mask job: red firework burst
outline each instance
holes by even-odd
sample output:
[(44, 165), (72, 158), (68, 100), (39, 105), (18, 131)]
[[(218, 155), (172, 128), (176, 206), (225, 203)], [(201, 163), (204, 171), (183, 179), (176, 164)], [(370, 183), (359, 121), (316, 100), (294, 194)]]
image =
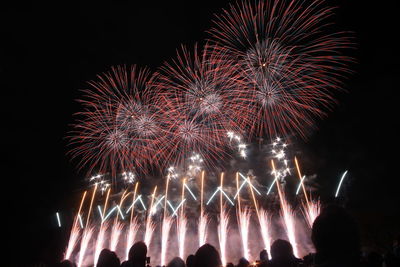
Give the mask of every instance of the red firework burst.
[(242, 124), (247, 119), (243, 110), (248, 109), (250, 95), (238, 85), (236, 78), (237, 74), (234, 62), (228, 59), (225, 55), (218, 53), (207, 45), (200, 52), (196, 44), (193, 54), (184, 47), (178, 53), (177, 58), (170, 63), (166, 63), (156, 75), (156, 89), (160, 97), (158, 106), (162, 107), (165, 118), (165, 130), (168, 137), (162, 149), (165, 155), (165, 161), (181, 162), (183, 158), (193, 151), (201, 154), (204, 159), (209, 163), (225, 155), (224, 148), (227, 140), (226, 134), (229, 130), (243, 133)]
[(325, 116), (325, 111), (331, 107), (334, 102), (331, 91), (340, 87), (340, 81), (342, 77), (348, 70), (346, 66), (351, 58), (341, 55), (341, 51), (352, 46), (350, 39), (346, 32), (335, 32), (329, 27), (330, 23), (329, 19), (333, 13), (333, 8), (324, 6), (324, 0), (303, 1), (291, 0), (292, 1), (275, 0), (271, 1), (258, 1), (254, 4), (249, 1), (241, 2), (236, 5), (232, 5), (214, 20), (215, 26), (210, 31), (213, 41), (220, 51), (229, 55), (240, 66), (241, 76), (240, 82), (252, 93), (252, 101), (250, 109), (246, 109), (250, 114), (251, 120), (247, 120), (249, 133), (258, 136), (266, 134), (272, 137), (297, 133), (305, 137), (309, 129), (313, 127), (315, 118)]
[(153, 103), (151, 95), (148, 89), (151, 79), (150, 72), (146, 69), (139, 70), (135, 65), (128, 70), (125, 66), (112, 67), (112, 71), (98, 76), (98, 80), (89, 82), (92, 88), (84, 91), (86, 94), (83, 100), (79, 100), (83, 105), (85, 110), (77, 114), (82, 119), (78, 120), (74, 127), (71, 143), (77, 145), (69, 152), (75, 157), (79, 156), (81, 160), (79, 165), (89, 167), (89, 172), (95, 170), (101, 172), (111, 171), (114, 176), (119, 171), (147, 171), (149, 166), (156, 164), (154, 157), (155, 152), (159, 143), (161, 134), (159, 118), (157, 110)]

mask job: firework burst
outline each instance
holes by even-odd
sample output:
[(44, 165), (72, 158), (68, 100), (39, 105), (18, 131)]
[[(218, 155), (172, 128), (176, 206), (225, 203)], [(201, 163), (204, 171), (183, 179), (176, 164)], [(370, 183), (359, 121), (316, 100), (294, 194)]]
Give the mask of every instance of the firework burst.
[[(225, 155), (223, 148), (226, 144), (225, 132), (232, 130), (243, 132), (243, 121), (247, 119), (242, 111), (248, 104), (248, 93), (239, 86), (235, 80), (236, 74), (233, 62), (223, 55), (217, 53), (212, 49), (207, 44), (201, 52), (196, 45), (193, 54), (184, 46), (172, 63), (166, 63), (156, 75), (157, 90), (160, 95), (160, 106), (164, 107), (167, 118), (167, 132), (173, 137), (167, 147), (171, 146), (176, 148), (178, 155), (167, 155), (167, 158), (179, 158), (194, 150), (204, 158), (208, 164), (213, 160)], [(164, 149), (169, 151), (172, 149)]]
[(334, 102), (332, 95), (332, 89), (340, 88), (342, 76), (348, 72), (347, 64), (352, 59), (341, 55), (342, 50), (353, 46), (346, 32), (334, 32), (329, 28), (330, 18), (333, 14), (333, 8), (324, 6), (324, 0), (305, 1), (285, 0), (274, 0), (272, 1), (244, 1), (232, 6), (214, 19), (214, 27), (209, 31), (212, 36), (212, 42), (224, 53), (235, 59), (241, 73), (240, 83), (252, 93), (251, 107), (245, 111), (250, 113), (250, 118), (249, 132), (257, 136), (297, 133), (304, 137), (309, 129), (313, 127), (315, 118), (325, 115), (325, 110), (330, 108)]
[(79, 120), (75, 123), (71, 142), (75, 147), (70, 152), (72, 156), (81, 158), (79, 165), (89, 167), (89, 172), (95, 169), (102, 172), (111, 170), (114, 175), (118, 170), (126, 171), (137, 169), (145, 172), (148, 166), (154, 163), (154, 156), (161, 132), (157, 109), (152, 100), (152, 95), (148, 89), (151, 79), (149, 69), (139, 69), (134, 65), (129, 70), (124, 66), (113, 67), (111, 71), (98, 76), (98, 80), (89, 82), (92, 88), (84, 91), (86, 96), (79, 101), (84, 107), (84, 111), (77, 114)]

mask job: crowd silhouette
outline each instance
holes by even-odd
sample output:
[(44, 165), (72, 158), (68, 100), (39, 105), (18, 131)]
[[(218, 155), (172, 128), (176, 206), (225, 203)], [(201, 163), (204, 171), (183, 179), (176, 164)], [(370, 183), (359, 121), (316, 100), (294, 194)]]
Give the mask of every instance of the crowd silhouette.
[[(271, 255), (270, 260), (267, 250), (261, 250), (258, 261), (251, 263), (245, 258), (240, 258), (237, 264), (227, 263), (226, 267), (343, 267), (396, 267), (400, 266), (400, 246), (399, 237), (395, 240), (392, 251), (384, 255), (374, 252), (363, 255), (360, 250), (360, 239), (357, 224), (345, 209), (338, 206), (331, 205), (324, 208), (314, 222), (312, 228), (312, 233), (311, 238), (317, 253), (307, 255), (302, 259), (296, 258), (293, 253), (293, 247), (288, 241), (280, 239), (275, 240), (272, 244), (270, 249)], [(115, 253), (107, 249), (103, 249), (100, 254), (96, 267), (150, 267), (147, 256), (147, 247), (144, 242), (140, 241), (132, 246), (129, 252), (128, 260), (120, 264), (120, 261)], [(173, 258), (165, 267), (218, 267), (222, 266), (221, 259), (218, 250), (213, 246), (209, 244), (205, 244), (198, 249), (194, 255), (189, 255), (185, 261), (178, 257)], [(74, 267), (77, 265), (67, 260), (65, 260), (57, 266), (64, 267)]]

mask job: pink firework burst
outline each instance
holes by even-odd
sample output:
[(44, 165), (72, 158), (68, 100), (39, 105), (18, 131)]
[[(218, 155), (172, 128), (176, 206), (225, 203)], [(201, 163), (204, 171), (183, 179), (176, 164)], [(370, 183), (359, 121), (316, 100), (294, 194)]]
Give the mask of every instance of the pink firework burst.
[(88, 167), (90, 173), (93, 169), (102, 172), (110, 171), (114, 174), (118, 171), (132, 170), (147, 171), (149, 166), (158, 165), (154, 160), (154, 155), (161, 136), (160, 124), (157, 109), (152, 100), (152, 95), (148, 89), (151, 83), (151, 76), (148, 69), (139, 69), (135, 65), (128, 69), (124, 66), (113, 67), (111, 71), (98, 76), (98, 80), (89, 82), (92, 88), (85, 91), (85, 98), (78, 101), (84, 106), (84, 111), (77, 114), (79, 118), (75, 124), (71, 138), (71, 143), (76, 146), (70, 151), (73, 157), (81, 158), (79, 165)]
[[(224, 155), (224, 147), (226, 143), (226, 132), (231, 130), (243, 132), (241, 127), (246, 119), (242, 110), (246, 108), (249, 103), (247, 90), (241, 89), (236, 80), (237, 73), (233, 61), (229, 60), (226, 55), (218, 53), (207, 45), (200, 51), (196, 44), (193, 54), (184, 46), (178, 54), (177, 58), (170, 63), (165, 63), (156, 76), (156, 89), (160, 97), (158, 106), (162, 107), (165, 114), (166, 133), (170, 134), (163, 150), (167, 151), (166, 158), (169, 159), (173, 158), (178, 162), (191, 151), (197, 151), (205, 160), (219, 158)], [(167, 154), (173, 152), (175, 154)]]
[(329, 27), (334, 8), (324, 6), (324, 0), (303, 1), (285, 0), (260, 1), (254, 3), (250, 1), (239, 2), (226, 10), (214, 20), (214, 26), (210, 31), (214, 44), (224, 53), (228, 54), (235, 59), (241, 73), (240, 83), (253, 94), (250, 108), (245, 110), (251, 118), (248, 127), (250, 133), (257, 136), (267, 135), (271, 136), (297, 133), (305, 137), (309, 129), (313, 128), (315, 119), (325, 115), (327, 109), (331, 108), (334, 101), (331, 93), (341, 86), (340, 80), (348, 71), (347, 65), (352, 59), (341, 54), (342, 50), (352, 47), (352, 43), (348, 33), (334, 31)]

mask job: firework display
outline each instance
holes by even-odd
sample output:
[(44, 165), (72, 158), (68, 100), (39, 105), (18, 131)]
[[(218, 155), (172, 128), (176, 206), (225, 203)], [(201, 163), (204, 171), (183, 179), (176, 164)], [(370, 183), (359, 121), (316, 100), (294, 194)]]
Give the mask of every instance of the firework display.
[[(261, 189), (257, 178), (251, 174), (246, 175), (240, 172), (211, 174), (215, 177), (208, 177), (205, 171), (198, 165), (186, 164), (188, 171), (179, 173), (169, 171), (165, 179), (161, 179), (148, 196), (140, 194), (139, 182), (136, 178), (133, 185), (121, 184), (127, 188), (121, 192), (117, 187), (112, 195), (110, 187), (104, 195), (98, 188), (97, 183), (93, 185), (91, 199), (86, 199), (87, 192), (84, 193), (80, 202), (78, 216), (87, 220), (80, 228), (76, 217), (70, 235), (70, 239), (64, 258), (76, 259), (80, 267), (97, 262), (100, 250), (106, 247), (127, 257), (130, 246), (136, 241), (143, 240), (151, 248), (149, 252), (154, 261), (164, 265), (172, 258), (169, 250), (177, 251), (179, 257), (184, 258), (193, 253), (200, 246), (206, 243), (213, 243), (219, 248), (223, 265), (229, 262), (238, 253), (253, 261), (258, 250), (265, 248), (269, 253), (272, 241), (277, 238), (283, 238), (289, 240), (293, 247), (294, 254), (299, 257), (311, 252), (307, 245), (311, 240), (305, 240), (302, 233), (309, 232), (313, 222), (320, 212), (321, 204), (320, 199), (312, 199), (305, 189), (303, 194), (298, 194), (297, 190), (290, 191), (284, 186), (290, 180), (297, 181), (300, 170), (298, 158), (289, 159), (288, 144), (281, 138), (276, 138), (270, 146), (271, 150), (268, 156), (271, 164), (265, 164), (266, 173), (270, 181), (275, 181), (273, 190), (268, 182)], [(190, 157), (187, 162), (201, 162), (201, 158), (197, 155)], [(92, 211), (96, 202), (101, 204), (98, 215)], [(287, 195), (297, 196), (295, 202), (291, 203)], [(241, 240), (234, 246), (230, 245), (232, 240)], [(74, 245), (81, 239), (81, 244), (79, 248)], [(277, 153), (278, 142), (282, 150)], [(260, 235), (260, 238), (254, 238), (253, 234)], [(278, 202), (274, 207), (268, 204)], [(277, 176), (285, 170), (285, 175)], [(156, 188), (164, 188), (159, 193)], [(93, 245), (94, 251), (88, 250)]]
[[(334, 8), (324, 6), (324, 0), (302, 1), (262, 0), (239, 2), (215, 17), (209, 39), (204, 46), (182, 47), (175, 58), (166, 62), (153, 74), (146, 68), (117, 66), (88, 83), (92, 88), (83, 91), (84, 95), (79, 101), (84, 109), (76, 114), (77, 119), (69, 136), (72, 158), (78, 159), (79, 168), (88, 171), (93, 189), (90, 201), (86, 200), (86, 190), (83, 195), (71, 229), (68, 245), (65, 252), (65, 259), (76, 259), (78, 266), (95, 265), (102, 248), (109, 248), (127, 259), (129, 249), (135, 241), (143, 240), (156, 263), (164, 267), (170, 258), (169, 250), (176, 250), (182, 259), (193, 252), (193, 248), (209, 242), (218, 245), (223, 266), (237, 253), (252, 261), (256, 252), (265, 248), (269, 254), (272, 241), (277, 238), (289, 239), (296, 257), (310, 253), (302, 234), (309, 231), (321, 208), (320, 200), (312, 197), (305, 183), (309, 176), (303, 175), (298, 159), (286, 150), (294, 135), (305, 138), (315, 125), (315, 120), (325, 115), (335, 102), (333, 95), (341, 86), (342, 77), (349, 71), (346, 65), (352, 60), (341, 52), (353, 45), (347, 33), (335, 31), (328, 27)], [(255, 176), (247, 165), (251, 158), (251, 145), (256, 142), (272, 149), (264, 157), (263, 169), (265, 177)], [(286, 184), (291, 181), (299, 182), (294, 191)], [(341, 178), (335, 195), (337, 197), (347, 170)], [(229, 244), (233, 239), (238, 244), (234, 247)], [(79, 252), (76, 246), (80, 239)]]

